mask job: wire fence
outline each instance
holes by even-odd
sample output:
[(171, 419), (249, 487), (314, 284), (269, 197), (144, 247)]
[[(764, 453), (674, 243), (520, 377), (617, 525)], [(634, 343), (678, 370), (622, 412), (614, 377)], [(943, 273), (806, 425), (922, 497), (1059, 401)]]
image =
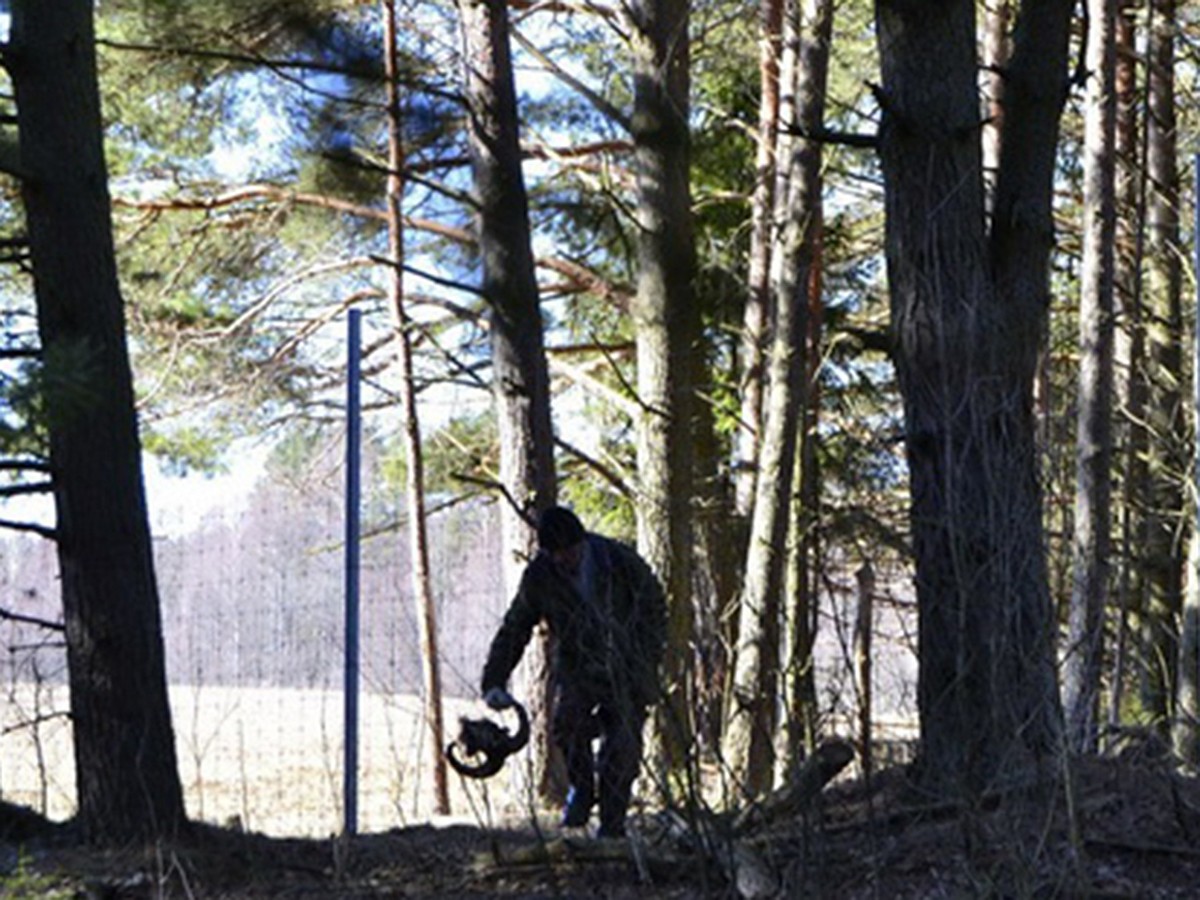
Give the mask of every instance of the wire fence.
[[(168, 677), (180, 773), (191, 818), (279, 835), (329, 835), (342, 830), (344, 586), (343, 509), (337, 486), (263, 482), (243, 502), (197, 515), (183, 508), (155, 517), (154, 534)], [(370, 832), (430, 819), (432, 802), (416, 608), (410, 583), (407, 539), (397, 530), (371, 530), (370, 521), (391, 521), (393, 509), (367, 509), (361, 568), (361, 666), (358, 828)], [(74, 812), (74, 789), (63, 635), (37, 622), (60, 620), (55, 552), (50, 542), (16, 534), (0, 542), (1, 644), (5, 651), (0, 696), (0, 797), (62, 820)], [(447, 728), (453, 732), (458, 714), (478, 710), (477, 683), (488, 645), (508, 603), (500, 579), (500, 536), (495, 506), (476, 502), (451, 506), (430, 518), (429, 538)], [(876, 613), (875, 714), (882, 730), (890, 722), (901, 746), (911, 737), (915, 680), (910, 613), (900, 580), (881, 578)], [(821, 702), (831, 730), (852, 730), (862, 694), (855, 682), (853, 652), (856, 605), (853, 576), (827, 578), (817, 656)], [(451, 778), (454, 813), (479, 818), (526, 810), (529, 804), (505, 778), (467, 783)]]

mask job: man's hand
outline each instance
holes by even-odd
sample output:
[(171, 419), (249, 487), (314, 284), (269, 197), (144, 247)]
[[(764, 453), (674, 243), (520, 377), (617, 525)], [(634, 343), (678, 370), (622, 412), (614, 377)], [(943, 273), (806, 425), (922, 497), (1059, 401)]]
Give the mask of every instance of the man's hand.
[(515, 699), (504, 688), (494, 687), (485, 692), (483, 698), (484, 702), (492, 709), (497, 711), (506, 709), (516, 705)]

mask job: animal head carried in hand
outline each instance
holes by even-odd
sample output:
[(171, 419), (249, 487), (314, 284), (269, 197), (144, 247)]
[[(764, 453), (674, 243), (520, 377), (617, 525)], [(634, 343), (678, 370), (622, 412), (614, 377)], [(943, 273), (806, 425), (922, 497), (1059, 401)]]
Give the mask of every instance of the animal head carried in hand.
[[(523, 748), (528, 742), (530, 731), (529, 715), (519, 702), (510, 707), (517, 713), (518, 723), (516, 733), (510, 732), (492, 720), (461, 718), (458, 738), (446, 747), (446, 756), (453, 768), (463, 776), (481, 779), (491, 777), (500, 771), (507, 757)], [(467, 758), (481, 758), (479, 762), (470, 762), (459, 758), (456, 750), (459, 746)]]

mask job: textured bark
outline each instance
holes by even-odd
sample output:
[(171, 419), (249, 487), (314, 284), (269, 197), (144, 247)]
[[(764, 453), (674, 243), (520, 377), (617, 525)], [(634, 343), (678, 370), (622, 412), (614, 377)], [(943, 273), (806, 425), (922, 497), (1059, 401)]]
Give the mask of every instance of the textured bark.
[(1122, 374), (1116, 383), (1118, 442), (1122, 480), (1119, 515), (1120, 529), (1119, 557), (1129, 562), (1121, 567), (1120, 578), (1116, 585), (1118, 613), (1107, 721), (1113, 727), (1120, 722), (1130, 651), (1130, 613), (1138, 608), (1142, 580), (1136, 564), (1137, 515), (1134, 502), (1137, 486), (1144, 483), (1145, 444), (1144, 389), (1140, 373), (1144, 348), (1138, 280), (1141, 212), (1139, 178), (1135, 174), (1138, 151), (1136, 56), (1132, 4), (1127, 0), (1119, 4), (1115, 30), (1116, 54), (1116, 134), (1117, 164), (1114, 190), (1119, 213), (1117, 218), (1115, 272), (1121, 327), (1115, 335), (1116, 370)]
[[(530, 235), (527, 198), (521, 167), (516, 99), (513, 81), (506, 7), (502, 0), (459, 0), (465, 51), (470, 147), (478, 211), (477, 225), (483, 268), (482, 292), (490, 310), (494, 396), (497, 408), (501, 461), (501, 480), (509, 498), (501, 513), (507, 595), (515, 596), (524, 564), (532, 554), (534, 536), (530, 525), (537, 512), (555, 503), (556, 489), (548, 375)], [(551, 712), (547, 639), (536, 640), (526, 653), (528, 706), (534, 722), (535, 777), (539, 792), (548, 799), (558, 800), (565, 786), (548, 728)]]
[(402, 428), (406, 453), (406, 495), (413, 595), (421, 647), (428, 760), (432, 771), (435, 813), (444, 815), (450, 812), (446, 759), (443, 755), (444, 723), (436, 611), (430, 570), (424, 486), (424, 459), (414, 377), (410, 322), (404, 299), (403, 266), (405, 254), (403, 209), (404, 123), (399, 91), (397, 59), (396, 0), (383, 0), (385, 67), (387, 83), (388, 155), (387, 201), (389, 252), (391, 265), (388, 283), (388, 301), (392, 311), (401, 370), (400, 387)]
[(1048, 591), (1032, 404), (1034, 376), (1048, 305), (1048, 255), (1052, 243), (1051, 194), (1059, 118), (1066, 95), (1069, 0), (1031, 0), (1020, 11), (1007, 78), (1000, 160), (990, 235), (986, 227), (976, 75), (974, 3), (878, 0), (875, 11), (882, 67), (880, 148), (886, 195), (886, 241), (895, 360), (904, 404), (919, 617), (919, 700), (922, 742), (919, 775), (932, 791), (977, 793), (1003, 774), (1014, 776), (1057, 745), (1061, 725), (1053, 658), (1054, 618)]
[[(783, 224), (772, 286), (774, 314), (758, 471), (741, 603), (730, 720), (727, 728), (726, 759), (739, 781), (752, 796), (771, 787), (781, 665), (781, 606), (800, 420), (804, 412), (803, 392), (808, 369), (805, 355), (810, 286), (820, 228), (820, 145), (802, 138), (789, 142), (789, 157), (781, 163), (788, 168), (788, 218)], [(794, 117), (803, 130), (817, 130), (823, 119), (832, 5), (824, 0), (789, 5), (788, 14), (797, 16), (798, 56)]]
[(1187, 456), (1180, 438), (1185, 434), (1184, 411), (1180, 244), (1179, 229), (1179, 180), (1177, 163), (1174, 64), (1175, 3), (1171, 0), (1151, 2), (1147, 54), (1149, 66), (1146, 138), (1148, 191), (1146, 211), (1146, 278), (1144, 315), (1148, 485), (1139, 544), (1142, 550), (1140, 568), (1144, 576), (1142, 703), (1164, 738), (1168, 737), (1175, 699), (1179, 617), (1182, 607), (1184, 551), (1184, 500), (1182, 488)]
[(121, 296), (116, 272), (95, 63), (92, 3), (82, 0), (14, 2), (11, 41), (4, 57), (15, 87), (20, 137), (20, 165), (47, 388), (44, 397), (48, 424), (71, 695), (79, 823), (87, 839), (117, 844), (170, 834), (185, 821), (167, 693), (159, 603), (146, 509), (140, 447)]
[(775, 209), (776, 153), (781, 105), (780, 88), (781, 31), (784, 0), (761, 0), (759, 51), (760, 95), (755, 187), (751, 202), (751, 229), (748, 265), (748, 288), (742, 328), (740, 371), (741, 414), (737, 436), (737, 457), (735, 461), (736, 511), (743, 516), (749, 516), (754, 496), (756, 463), (761, 432), (768, 324), (771, 315), (770, 280)]
[(692, 746), (694, 702), (690, 695), (693, 659), (683, 648), (692, 647), (694, 615), (691, 601), (694, 389), (692, 359), (699, 347), (700, 321), (694, 283), (696, 269), (689, 180), (688, 86), (689, 82), (688, 0), (639, 0), (631, 6), (635, 91), (632, 126), (637, 182), (637, 219), (639, 236), (637, 292), (632, 311), (637, 341), (637, 384), (641, 407), (637, 452), (640, 487), (637, 509), (639, 550), (660, 577), (667, 594), (669, 624), (667, 665), (664, 674), (666, 701), (660, 708), (658, 734), (668, 770), (679, 772)]
[(1103, 650), (1104, 614), (1108, 604), (1111, 503), (1112, 418), (1115, 208), (1115, 0), (1090, 0), (1087, 57), (1088, 76), (1085, 116), (1083, 222), (1083, 258), (1080, 280), (1080, 353), (1076, 458), (1076, 488), (1073, 548), (1074, 578), (1068, 613), (1068, 640), (1063, 663), (1064, 697), (1068, 744), (1076, 752), (1093, 752), (1097, 749), (1100, 684)]

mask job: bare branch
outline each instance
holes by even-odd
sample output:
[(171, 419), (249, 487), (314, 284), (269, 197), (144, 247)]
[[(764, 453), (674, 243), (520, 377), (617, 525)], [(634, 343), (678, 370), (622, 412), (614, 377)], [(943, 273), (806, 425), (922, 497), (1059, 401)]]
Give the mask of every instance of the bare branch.
[(56, 530), (39, 524), (19, 521), (0, 519), (0, 529), (8, 529), (18, 531), (33, 533), (50, 540), (57, 540), (58, 535)]
[(512, 38), (527, 52), (541, 63), (554, 76), (585, 99), (600, 112), (622, 128), (627, 133), (631, 133), (632, 125), (628, 116), (603, 97), (564, 70), (514, 27), (511, 31)]
[(622, 477), (614, 469), (572, 444), (561, 438), (556, 437), (555, 443), (610, 483), (621, 495), (630, 498), (634, 497), (634, 491)]
[(0, 487), (0, 498), (11, 498), (15, 497), (49, 493), (53, 488), (53, 484), (49, 481), (25, 484), (11, 485)]
[(65, 631), (64, 623), (47, 620), (21, 613), (17, 613), (0, 606), (0, 620), (13, 621), (37, 626), (48, 630), (60, 632)]

